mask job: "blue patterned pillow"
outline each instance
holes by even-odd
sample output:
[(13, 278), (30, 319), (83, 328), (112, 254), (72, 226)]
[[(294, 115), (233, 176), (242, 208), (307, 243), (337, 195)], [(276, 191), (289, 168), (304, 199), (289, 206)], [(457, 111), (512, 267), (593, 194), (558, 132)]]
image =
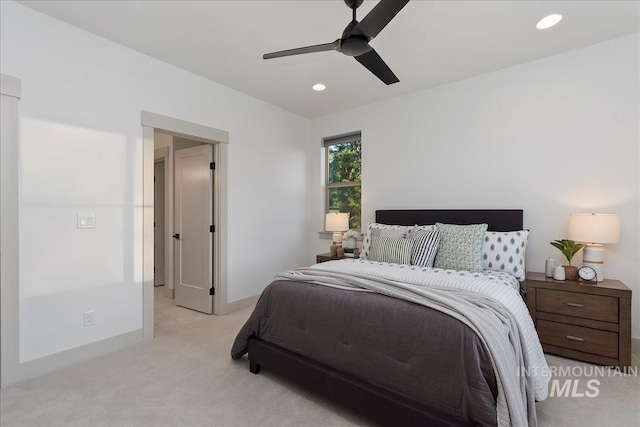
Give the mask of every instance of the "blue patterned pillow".
[(397, 239), (385, 237), (379, 237), (375, 235), (371, 237), (371, 245), (370, 249), (369, 260), (382, 262), (404, 264), (410, 264), (412, 251), (414, 240), (401, 238)]
[(434, 267), (438, 268), (471, 271), (483, 271), (483, 242), (488, 226), (487, 224), (459, 225), (436, 223), (436, 227), (441, 234), (439, 248), (434, 263)]
[(509, 232), (487, 232), (484, 239), (483, 246), (483, 267), (486, 270), (503, 271), (513, 274), (520, 282), (524, 280), (526, 275), (525, 268), (525, 252), (529, 234), (529, 230), (520, 230)]

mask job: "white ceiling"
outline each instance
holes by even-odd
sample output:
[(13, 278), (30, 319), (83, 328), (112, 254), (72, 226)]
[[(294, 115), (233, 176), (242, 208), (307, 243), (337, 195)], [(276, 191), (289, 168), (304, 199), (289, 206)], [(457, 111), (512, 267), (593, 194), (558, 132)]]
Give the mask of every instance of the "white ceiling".
[[(640, 31), (640, 1), (528, 1), (508, 0), (486, 1), (438, 1), (412, 0), (371, 43), (401, 81), (387, 87), (354, 59), (333, 51), (266, 60), (261, 59), (263, 53), (317, 44), (332, 42), (339, 37), (351, 18), (351, 11), (342, 0), (172, 1), (48, 1), (20, 1), (24, 5), (128, 47), (301, 115), (312, 118), (428, 88), (545, 57)], [(562, 13), (564, 18), (557, 27), (541, 32), (534, 28), (537, 21), (550, 13)], [(366, 0), (358, 10), (358, 20), (362, 19), (378, 2)], [(316, 81), (326, 84), (328, 90), (318, 93), (310, 89)]]

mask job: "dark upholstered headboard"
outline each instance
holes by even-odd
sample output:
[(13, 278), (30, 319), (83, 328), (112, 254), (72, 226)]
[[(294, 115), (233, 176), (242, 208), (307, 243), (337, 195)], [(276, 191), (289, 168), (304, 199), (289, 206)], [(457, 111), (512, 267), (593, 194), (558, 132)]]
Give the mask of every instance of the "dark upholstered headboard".
[(422, 225), (434, 224), (438, 222), (449, 224), (456, 224), (465, 225), (483, 223), (488, 223), (488, 231), (514, 231), (523, 229), (523, 210), (512, 209), (488, 210), (428, 210), (376, 210), (375, 215), (377, 223), (409, 226), (417, 224)]

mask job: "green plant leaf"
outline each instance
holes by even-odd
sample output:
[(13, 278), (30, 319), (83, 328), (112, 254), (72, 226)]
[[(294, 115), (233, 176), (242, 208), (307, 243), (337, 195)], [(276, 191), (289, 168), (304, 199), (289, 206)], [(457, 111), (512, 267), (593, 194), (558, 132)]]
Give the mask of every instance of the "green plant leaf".
[(578, 251), (584, 247), (584, 244), (574, 242), (574, 241), (566, 239), (560, 239), (562, 240), (557, 240), (550, 242), (551, 245), (560, 250), (562, 254), (566, 257), (571, 266), (571, 261), (573, 257)]
[(561, 244), (556, 241), (553, 241), (549, 243), (561, 251), (565, 250), (564, 249), (564, 248)]

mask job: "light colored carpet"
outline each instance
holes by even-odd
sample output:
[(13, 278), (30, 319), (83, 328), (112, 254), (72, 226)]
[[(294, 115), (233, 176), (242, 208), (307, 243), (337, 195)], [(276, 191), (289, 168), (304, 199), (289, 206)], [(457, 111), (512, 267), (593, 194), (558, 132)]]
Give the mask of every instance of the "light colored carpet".
[(175, 332), (181, 329), (195, 320), (209, 316), (203, 313), (181, 307), (174, 304), (175, 299), (165, 297), (165, 286), (154, 287), (154, 324), (155, 338), (160, 337), (169, 333)]
[[(155, 339), (112, 354), (57, 371), (1, 390), (1, 426), (346, 426), (369, 425), (365, 419), (266, 371), (256, 375), (250, 374), (246, 357), (238, 361), (231, 361), (229, 350), (236, 333), (249, 315), (251, 310), (247, 309), (223, 317), (197, 316), (174, 332), (163, 334)], [(600, 396), (592, 398), (554, 397), (538, 404), (538, 414), (541, 426), (625, 426), (640, 425), (640, 381), (638, 377), (601, 378)], [(565, 359), (549, 356), (550, 363), (556, 365), (579, 363)]]

